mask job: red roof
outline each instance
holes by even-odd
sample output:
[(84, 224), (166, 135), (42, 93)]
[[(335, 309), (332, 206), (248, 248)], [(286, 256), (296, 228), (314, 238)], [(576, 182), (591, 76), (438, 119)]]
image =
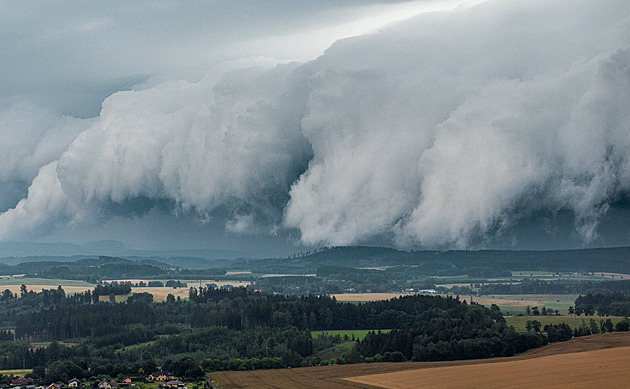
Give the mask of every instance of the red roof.
[(16, 379), (11, 379), (11, 384), (14, 385), (26, 384), (33, 383), (33, 380), (30, 378), (20, 378)]

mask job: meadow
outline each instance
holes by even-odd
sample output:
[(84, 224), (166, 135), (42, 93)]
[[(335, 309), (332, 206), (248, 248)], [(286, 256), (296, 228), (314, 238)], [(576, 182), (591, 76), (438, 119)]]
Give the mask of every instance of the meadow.
[(568, 314), (568, 307), (574, 305), (576, 298), (580, 295), (574, 294), (512, 294), (508, 295), (493, 295), (473, 296), (473, 300), (478, 303), (487, 306), (494, 304), (498, 305), (503, 313), (508, 316), (516, 316), (521, 314), (525, 315), (528, 305), (530, 308), (537, 307), (541, 310), (543, 306), (547, 309), (558, 310), (560, 315), (564, 315)]
[(513, 325), (518, 330), (526, 330), (526, 324), (528, 320), (538, 320), (541, 324), (541, 328), (548, 324), (550, 325), (557, 324), (566, 323), (572, 328), (576, 328), (583, 325), (588, 326), (592, 318), (599, 326), (601, 320), (611, 319), (614, 325), (625, 318), (613, 316), (607, 317), (595, 315), (593, 316), (579, 316), (573, 315), (551, 316), (540, 316), (530, 315), (528, 316), (517, 316), (507, 317), (506, 321), (508, 325)]

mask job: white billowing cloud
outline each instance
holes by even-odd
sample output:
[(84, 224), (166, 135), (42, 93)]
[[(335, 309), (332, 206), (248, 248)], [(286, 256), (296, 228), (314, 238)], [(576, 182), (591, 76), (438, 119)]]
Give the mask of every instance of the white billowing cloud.
[[(173, 200), (181, 209), (205, 213), (223, 205), (237, 212), (238, 220), (229, 222), (238, 232), (247, 230), (246, 220), (255, 221), (257, 217), (272, 223), (278, 220), (291, 182), (295, 180), (300, 172), (296, 166), (304, 165), (311, 152), (299, 130), (300, 105), (304, 98), (292, 86), (291, 72), (295, 66), (279, 66), (272, 72), (265, 72), (261, 69), (248, 69), (226, 77), (217, 86), (206, 82), (190, 83), (185, 81), (167, 82), (146, 90), (115, 93), (105, 101), (100, 116), (90, 127), (80, 134), (55, 163), (42, 169), (30, 188), (28, 196), (16, 208), (0, 215), (0, 225), (13, 224), (13, 228), (5, 229), (3, 236), (8, 237), (30, 228), (35, 220), (64, 218), (75, 220), (92, 216), (88, 210), (110, 201), (118, 203), (137, 197)], [(47, 186), (54, 183), (50, 201), (46, 201)], [(69, 208), (69, 203), (82, 206)]]
[(23, 103), (16, 103), (1, 111), (0, 112), (0, 156), (0, 181), (24, 180), (30, 182), (36, 175), (40, 167), (58, 159), (62, 153), (74, 139), (85, 127), (86, 120), (60, 116), (31, 104)]
[(316, 152), (308, 170), (293, 187), (286, 213), (286, 224), (301, 229), (303, 241), (314, 244), (346, 244), (359, 242), (378, 234), (394, 234), (396, 243), (404, 247), (465, 247), (481, 237), (502, 232), (533, 211), (568, 209), (575, 213), (577, 231), (587, 243), (597, 236), (595, 227), (611, 202), (628, 188), (627, 144), (630, 134), (630, 124), (625, 107), (629, 96), (627, 50), (629, 23), (628, 12), (607, 3), (575, 3), (571, 10), (546, 2), (490, 2), (472, 9), (440, 15), (424, 15), (382, 33), (334, 45), (320, 61), (322, 70), (313, 76), (308, 116), (302, 121), (305, 133)]
[[(60, 222), (88, 223), (109, 205), (139, 198), (171, 201), (175, 211), (195, 212), (202, 219), (222, 217), (227, 230), (236, 233), (297, 229), (304, 244), (354, 244), (385, 236), (401, 247), (466, 247), (477, 240), (504, 232), (535, 211), (570, 210), (575, 216), (575, 229), (586, 243), (597, 239), (597, 225), (612, 203), (627, 195), (630, 188), (630, 48), (630, 14), (624, 5), (606, 1), (577, 1), (570, 7), (544, 1), (490, 1), (473, 7), (421, 15), (373, 34), (338, 41), (315, 61), (234, 71), (217, 78), (214, 73), (199, 81), (170, 81), (146, 84), (143, 90), (117, 92), (105, 100), (99, 117), (85, 121), (57, 118), (56, 132), (73, 135), (74, 141), (57, 142), (47, 152), (34, 152), (43, 134), (37, 125), (23, 125), (32, 135), (10, 157), (2, 177), (32, 180), (27, 197), (0, 216), (0, 239), (9, 239)], [(22, 116), (17, 114), (3, 121), (3, 131)], [(28, 164), (23, 155), (39, 155)]]
[(80, 218), (81, 210), (70, 202), (56, 174), (57, 163), (56, 161), (42, 167), (28, 189), (28, 197), (20, 200), (16, 206), (0, 215), (0, 237), (4, 239), (22, 235), (34, 231), (38, 231), (52, 227), (59, 223), (64, 223)]

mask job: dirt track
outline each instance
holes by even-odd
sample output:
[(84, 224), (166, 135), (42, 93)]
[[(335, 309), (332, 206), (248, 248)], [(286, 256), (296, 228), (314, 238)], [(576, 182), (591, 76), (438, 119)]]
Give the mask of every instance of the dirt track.
[[(428, 387), (438, 388), (455, 387), (461, 388), (478, 387), (479, 382), (474, 379), (481, 379), (484, 387), (504, 387), (509, 380), (509, 387), (549, 387), (619, 387), (619, 382), (630, 382), (630, 370), (625, 372), (630, 360), (630, 333), (614, 333), (577, 338), (571, 341), (549, 345), (515, 357), (466, 361), (387, 363), (324, 366), (293, 369), (265, 370), (241, 372), (218, 372), (211, 375), (224, 388), (409, 388), (418, 387), (422, 381)], [(425, 375), (431, 370), (436, 374), (430, 377)], [(395, 375), (382, 377), (383, 373), (396, 373)], [(595, 373), (584, 366), (596, 367)], [(401, 382), (395, 382), (394, 377), (401, 377)], [(519, 373), (524, 374), (525, 379), (517, 377)], [(579, 383), (570, 378), (578, 376)], [(461, 367), (455, 370), (443, 368)], [(405, 386), (405, 382), (409, 382), (413, 386)], [(506, 373), (510, 380), (505, 379)]]

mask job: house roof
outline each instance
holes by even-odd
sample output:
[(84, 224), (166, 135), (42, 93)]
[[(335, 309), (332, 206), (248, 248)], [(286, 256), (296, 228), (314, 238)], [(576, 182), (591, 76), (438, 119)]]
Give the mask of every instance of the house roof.
[(34, 381), (30, 378), (19, 378), (15, 379), (11, 379), (10, 381), (12, 385), (15, 385), (32, 383)]

